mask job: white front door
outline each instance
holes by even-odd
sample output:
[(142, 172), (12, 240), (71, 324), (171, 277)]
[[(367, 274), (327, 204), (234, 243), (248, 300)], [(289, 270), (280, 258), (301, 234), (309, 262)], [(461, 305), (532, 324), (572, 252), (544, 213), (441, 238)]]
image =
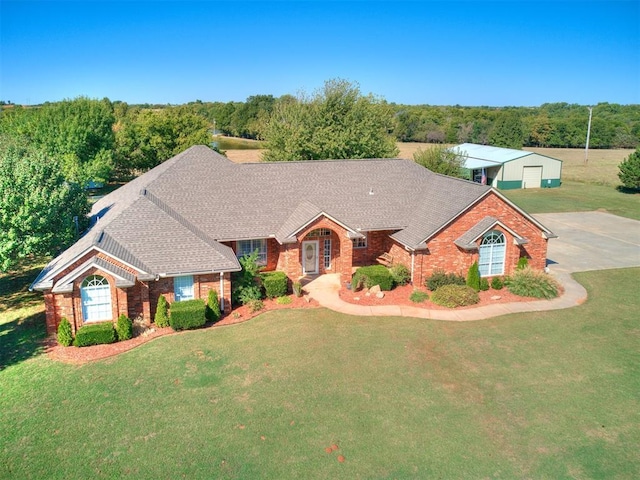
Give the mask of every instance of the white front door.
[(319, 269), (318, 260), (318, 243), (317, 239), (312, 241), (302, 241), (302, 258), (303, 274), (317, 274)]

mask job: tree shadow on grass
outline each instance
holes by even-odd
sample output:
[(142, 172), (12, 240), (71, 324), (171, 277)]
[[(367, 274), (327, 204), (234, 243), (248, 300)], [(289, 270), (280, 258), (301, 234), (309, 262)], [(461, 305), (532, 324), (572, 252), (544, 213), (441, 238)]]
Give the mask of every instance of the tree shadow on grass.
[(42, 311), (31, 315), (0, 324), (0, 371), (1, 371), (12, 365), (16, 364), (38, 355), (45, 351), (45, 346), (43, 341), (46, 336), (45, 319), (45, 315)]
[(640, 194), (640, 189), (636, 189), (630, 188), (620, 185), (615, 188), (620, 192), (626, 194), (634, 195), (636, 194)]

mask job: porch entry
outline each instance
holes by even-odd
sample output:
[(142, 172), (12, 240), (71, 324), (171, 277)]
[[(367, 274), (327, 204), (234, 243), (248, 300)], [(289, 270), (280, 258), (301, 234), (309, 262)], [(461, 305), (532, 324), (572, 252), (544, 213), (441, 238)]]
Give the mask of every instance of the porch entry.
[(319, 273), (319, 258), (318, 254), (319, 246), (319, 240), (312, 240), (308, 241), (302, 241), (302, 258), (303, 274), (315, 274)]

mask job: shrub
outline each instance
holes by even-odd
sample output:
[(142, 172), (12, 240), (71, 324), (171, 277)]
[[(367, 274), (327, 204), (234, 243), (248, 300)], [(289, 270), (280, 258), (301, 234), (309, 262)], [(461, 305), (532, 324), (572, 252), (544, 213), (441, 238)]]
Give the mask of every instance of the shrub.
[(640, 189), (640, 147), (638, 147), (635, 152), (631, 153), (624, 161), (620, 163), (618, 177), (625, 187), (631, 189)]
[(168, 303), (166, 299), (163, 295), (160, 295), (158, 299), (156, 311), (154, 321), (157, 327), (162, 328), (169, 326), (169, 319), (167, 311), (168, 307)]
[(469, 267), (466, 280), (466, 285), (472, 288), (476, 291), (480, 291), (480, 274), (477, 261), (475, 262)]
[(127, 340), (132, 338), (133, 330), (133, 324), (132, 320), (125, 315), (121, 314), (118, 319), (115, 328), (117, 336), (118, 341), (122, 341)]
[(206, 304), (205, 316), (207, 320), (216, 323), (220, 318), (221, 314), (219, 300), (217, 291), (211, 288), (208, 293), (207, 306)]
[(430, 291), (434, 292), (439, 288), (446, 285), (465, 285), (466, 283), (465, 278), (459, 275), (452, 273), (446, 273), (442, 270), (436, 270), (425, 282), (425, 284)]
[(294, 295), (299, 298), (302, 297), (303, 293), (302, 288), (302, 284), (299, 282), (294, 282), (292, 286)]
[(528, 258), (526, 257), (520, 257), (517, 263), (516, 269), (519, 270), (521, 270), (527, 267), (528, 267)]
[(534, 270), (528, 267), (515, 271), (506, 284), (510, 292), (520, 296), (549, 299), (557, 297), (559, 288), (557, 282), (547, 274), (543, 272)]
[(276, 298), (276, 303), (280, 305), (285, 305), (293, 303), (291, 297), (287, 296), (281, 296)]
[(78, 329), (74, 343), (76, 346), (81, 347), (93, 345), (106, 344), (114, 343), (116, 340), (116, 332), (112, 322), (103, 322), (94, 324), (84, 325)]
[(411, 294), (409, 298), (411, 302), (417, 303), (421, 303), (425, 301), (429, 298), (429, 296), (426, 292), (419, 290), (414, 290)]
[(262, 300), (258, 299), (254, 299), (247, 303), (250, 312), (253, 313), (257, 312), (263, 309), (264, 308), (264, 304)]
[(57, 330), (57, 340), (59, 344), (66, 347), (71, 345), (73, 341), (72, 328), (70, 323), (66, 317), (61, 319), (60, 323)]
[(500, 277), (493, 277), (491, 283), (491, 288), (496, 290), (500, 290), (504, 287), (504, 283), (502, 278)]
[(396, 284), (401, 286), (406, 285), (410, 282), (411, 278), (411, 273), (409, 269), (403, 264), (395, 264), (389, 269), (394, 282)]
[(480, 281), (479, 288), (481, 291), (485, 291), (489, 290), (490, 286), (488, 279), (484, 278), (480, 278)]
[(262, 300), (262, 292), (261, 288), (257, 285), (253, 285), (249, 286), (246, 286), (239, 292), (238, 299), (242, 305), (246, 305), (251, 302), (255, 300)]
[(277, 271), (262, 274), (262, 281), (267, 298), (275, 298), (285, 296), (288, 291), (288, 278), (284, 272)]
[(431, 296), (431, 301), (436, 304), (450, 308), (472, 305), (479, 302), (479, 297), (477, 292), (472, 288), (466, 285), (460, 285), (450, 284), (438, 288)]
[(169, 323), (174, 331), (198, 328), (204, 325), (206, 321), (205, 314), (206, 307), (205, 302), (201, 299), (196, 299), (178, 302), (172, 303), (169, 319)]
[(352, 280), (352, 290), (357, 291), (360, 287), (370, 288), (376, 285), (379, 285), (381, 290), (388, 291), (393, 288), (394, 281), (389, 269), (382, 265), (373, 265), (358, 268), (355, 273)]

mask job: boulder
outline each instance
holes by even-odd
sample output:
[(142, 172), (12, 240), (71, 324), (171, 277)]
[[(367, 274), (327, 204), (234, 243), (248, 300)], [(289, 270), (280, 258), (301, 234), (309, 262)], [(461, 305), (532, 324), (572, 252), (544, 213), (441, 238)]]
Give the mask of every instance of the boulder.
[(384, 298), (385, 295), (384, 292), (380, 291), (381, 292), (376, 293), (376, 297), (382, 299), (380, 298)]
[(381, 289), (379, 285), (375, 285), (370, 288), (369, 291), (372, 294), (377, 294), (381, 292)]

